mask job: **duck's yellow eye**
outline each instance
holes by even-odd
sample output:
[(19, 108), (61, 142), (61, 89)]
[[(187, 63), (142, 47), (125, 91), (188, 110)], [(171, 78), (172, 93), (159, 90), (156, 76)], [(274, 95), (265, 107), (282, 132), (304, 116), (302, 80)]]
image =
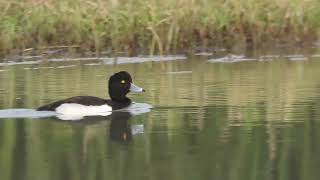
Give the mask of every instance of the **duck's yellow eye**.
[(122, 80), (121, 83), (124, 84), (125, 82), (125, 80)]

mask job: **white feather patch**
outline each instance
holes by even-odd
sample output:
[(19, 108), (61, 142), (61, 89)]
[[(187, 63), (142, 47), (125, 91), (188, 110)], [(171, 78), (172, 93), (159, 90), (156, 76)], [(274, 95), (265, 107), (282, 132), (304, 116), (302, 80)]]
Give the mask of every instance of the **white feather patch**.
[(92, 106), (87, 106), (79, 104), (73, 103), (64, 103), (66, 104), (62, 104), (56, 108), (56, 112), (59, 114), (68, 115), (85, 116), (100, 115), (109, 115), (113, 108), (108, 105)]

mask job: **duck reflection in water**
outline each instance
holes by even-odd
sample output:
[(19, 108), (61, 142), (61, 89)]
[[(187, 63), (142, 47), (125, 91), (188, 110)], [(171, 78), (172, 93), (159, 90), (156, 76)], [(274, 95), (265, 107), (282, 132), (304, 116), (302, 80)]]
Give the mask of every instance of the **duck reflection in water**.
[[(110, 125), (110, 139), (114, 140), (123, 141), (130, 141), (132, 138), (133, 132), (132, 128), (129, 123), (129, 119), (133, 116), (128, 112), (116, 112), (112, 114), (112, 117)], [(139, 133), (143, 133), (143, 124), (142, 126), (142, 132)]]
[[(111, 140), (127, 142), (125, 141), (131, 141), (133, 136), (137, 134), (140, 134), (144, 132), (144, 125), (142, 124), (131, 125), (130, 123), (130, 119), (137, 114), (132, 114), (131, 112), (121, 111), (116, 111), (109, 114), (111, 115), (105, 116), (88, 116), (84, 117), (83, 116), (81, 120), (74, 121), (74, 120), (70, 121), (66, 121), (66, 119), (60, 119), (57, 115), (57, 119), (62, 122), (66, 122), (74, 124), (74, 123), (79, 124), (86, 126), (94, 125), (99, 124), (103, 124), (108, 123), (109, 127), (109, 136)], [(143, 113), (138, 113), (141, 114)]]

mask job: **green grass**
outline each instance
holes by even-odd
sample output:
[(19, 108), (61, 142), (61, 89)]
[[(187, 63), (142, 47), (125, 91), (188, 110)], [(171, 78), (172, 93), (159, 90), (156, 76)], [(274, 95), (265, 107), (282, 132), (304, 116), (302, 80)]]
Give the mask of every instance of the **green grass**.
[(9, 1), (0, 0), (0, 8), (4, 11), (0, 12), (0, 50), (2, 54), (15, 50), (22, 50), (28, 48), (38, 48), (50, 46), (71, 45), (79, 46), (82, 50), (99, 51), (103, 49), (111, 48), (115, 52), (122, 51), (131, 52), (142, 51), (146, 53), (174, 53), (180, 50), (192, 49), (197, 46), (208, 47), (229, 43), (238, 40), (251, 44), (258, 45), (267, 40), (279, 40), (301, 42), (313, 39), (319, 34), (320, 1), (316, 0), (186, 0), (13, 0)]

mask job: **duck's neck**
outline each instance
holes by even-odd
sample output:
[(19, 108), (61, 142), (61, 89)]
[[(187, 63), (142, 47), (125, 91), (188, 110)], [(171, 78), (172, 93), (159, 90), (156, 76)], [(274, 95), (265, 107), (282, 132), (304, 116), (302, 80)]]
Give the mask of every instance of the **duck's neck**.
[(117, 99), (111, 98), (113, 107), (114, 110), (121, 109), (126, 107), (130, 105), (132, 101), (128, 98), (126, 97), (123, 99)]
[(117, 98), (111, 97), (111, 99), (113, 102), (122, 103), (129, 103), (130, 105), (131, 101), (130, 99), (126, 97), (122, 98)]

